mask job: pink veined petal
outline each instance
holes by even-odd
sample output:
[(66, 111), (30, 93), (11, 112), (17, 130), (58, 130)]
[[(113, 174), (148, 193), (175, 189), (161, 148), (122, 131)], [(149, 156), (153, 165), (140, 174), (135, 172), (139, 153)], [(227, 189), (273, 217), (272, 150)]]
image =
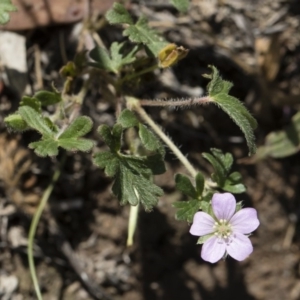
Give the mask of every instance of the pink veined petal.
[(212, 198), (212, 205), (213, 211), (218, 220), (222, 219), (229, 220), (230, 220), (233, 215), (235, 211), (236, 205), (236, 201), (233, 195), (229, 193), (215, 193)]
[(198, 212), (194, 215), (193, 222), (193, 223), (190, 229), (190, 233), (193, 235), (197, 236), (201, 236), (209, 234), (213, 232), (214, 231), (213, 227), (215, 222), (213, 218), (211, 216), (204, 212)]
[(202, 259), (211, 263), (214, 263), (221, 259), (224, 255), (226, 250), (226, 245), (223, 239), (221, 239), (215, 236), (213, 236), (210, 238), (203, 244), (201, 254)]
[(252, 252), (253, 251), (253, 247), (251, 242), (249, 238), (246, 236), (242, 234), (238, 233), (234, 233), (231, 241), (228, 245), (227, 243), (226, 249), (229, 255), (235, 259), (239, 261), (241, 261), (248, 257)]
[(239, 211), (231, 218), (230, 223), (232, 227), (234, 233), (237, 232), (245, 234), (248, 234), (255, 230), (258, 227), (260, 223), (257, 217), (257, 211), (253, 208), (244, 208)]

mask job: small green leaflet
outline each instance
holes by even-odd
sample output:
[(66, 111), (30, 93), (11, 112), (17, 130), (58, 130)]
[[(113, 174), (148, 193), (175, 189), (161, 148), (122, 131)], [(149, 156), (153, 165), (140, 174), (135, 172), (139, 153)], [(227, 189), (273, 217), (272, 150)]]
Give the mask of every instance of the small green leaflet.
[(45, 118), (34, 109), (29, 106), (21, 106), (18, 112), (22, 118), (30, 128), (34, 129), (40, 133), (42, 137), (40, 141), (33, 142), (29, 144), (29, 147), (34, 150), (36, 154), (43, 157), (48, 156), (54, 156), (58, 154), (58, 147), (61, 147), (67, 150), (76, 151), (89, 151), (94, 146), (94, 142), (90, 140), (81, 138), (84, 135), (90, 131), (92, 127), (92, 122), (90, 118), (85, 116), (81, 116), (74, 120), (64, 132), (60, 136), (56, 136), (57, 132), (55, 125), (51, 123), (51, 121)]
[(134, 62), (136, 59), (135, 55), (138, 49), (138, 46), (135, 46), (130, 52), (125, 55), (121, 54), (122, 53), (121, 49), (124, 47), (124, 43), (113, 42), (110, 48), (110, 56), (106, 49), (97, 46), (89, 52), (91, 58), (97, 62), (95, 63), (89, 63), (89, 65), (103, 69), (113, 72), (117, 74), (121, 70), (123, 66)]
[[(162, 189), (155, 185), (151, 180), (152, 175), (156, 175), (164, 173), (165, 171), (163, 160), (160, 154), (148, 156), (141, 156), (125, 155), (120, 153), (122, 134), (123, 129), (121, 124), (116, 124), (112, 129), (106, 125), (101, 125), (98, 130), (104, 141), (110, 149), (110, 151), (99, 152), (94, 155), (93, 161), (99, 168), (104, 168), (107, 176), (115, 178), (112, 190), (122, 205), (129, 203), (134, 206), (141, 202), (145, 208), (149, 212), (158, 201), (158, 197), (163, 195)], [(128, 111), (127, 113), (126, 113), (133, 122), (132, 116)]]
[(27, 123), (24, 121), (20, 114), (16, 113), (15, 113), (8, 116), (4, 119), (5, 124), (12, 130), (14, 130), (20, 132), (24, 131), (27, 129), (28, 129)]
[(187, 12), (189, 5), (189, 0), (171, 0), (171, 3), (181, 12)]
[(142, 17), (134, 24), (131, 17), (123, 5), (119, 3), (115, 3), (112, 9), (107, 12), (106, 17), (109, 23), (114, 24), (128, 24), (129, 26), (123, 31), (123, 35), (128, 37), (132, 42), (144, 44), (152, 53), (156, 58), (161, 49), (162, 49), (168, 44), (163, 38), (158, 35), (156, 31), (150, 28), (146, 19)]
[(210, 97), (216, 105), (218, 105), (223, 111), (227, 113), (230, 117), (240, 128), (243, 132), (245, 136), (249, 150), (249, 155), (254, 154), (256, 150), (255, 137), (253, 131), (258, 126), (256, 121), (245, 107), (239, 100), (232, 96), (228, 94), (232, 85), (230, 82), (223, 80), (220, 76), (218, 70), (213, 66), (209, 66), (212, 70), (212, 74), (208, 75), (204, 75), (204, 77), (211, 79), (210, 83), (208, 85), (208, 92)]
[(125, 129), (132, 127), (138, 127), (139, 133), (139, 137), (141, 141), (141, 142), (146, 149), (150, 151), (158, 151), (163, 157), (165, 154), (165, 150), (160, 140), (148, 127), (141, 123), (139, 121), (135, 114), (131, 111), (127, 109), (126, 109), (121, 112), (121, 113), (118, 119), (118, 123)]
[(297, 112), (292, 118), (291, 123), (283, 128), (283, 130), (278, 131), (274, 131), (270, 133), (266, 136), (264, 145), (259, 147), (257, 152), (252, 161), (257, 161), (266, 158), (266, 157), (281, 158), (289, 156), (299, 152), (300, 146), (300, 112)]
[(208, 153), (203, 153), (202, 156), (210, 162), (214, 169), (214, 173), (211, 176), (213, 181), (217, 183), (220, 188), (226, 191), (233, 193), (243, 193), (246, 189), (242, 182), (242, 178), (240, 172), (234, 172), (230, 174), (230, 171), (232, 167), (233, 162), (233, 158), (231, 154), (227, 153), (223, 154), (221, 150), (212, 148), (211, 150), (212, 154)]
[(194, 216), (197, 211), (202, 207), (202, 203), (205, 201), (202, 195), (204, 187), (204, 179), (203, 175), (199, 172), (196, 176), (195, 180), (196, 184), (196, 187), (194, 187), (190, 179), (186, 176), (182, 174), (176, 174), (175, 178), (176, 188), (183, 193), (193, 199), (192, 200), (186, 201), (181, 201), (173, 203), (173, 207), (177, 208), (177, 211), (175, 217), (177, 220), (181, 220), (189, 222), (192, 222)]
[(133, 23), (133, 21), (130, 15), (122, 4), (118, 3), (114, 3), (113, 8), (109, 10), (106, 14), (106, 18), (110, 24), (121, 24), (123, 23), (132, 25)]
[(202, 203), (198, 200), (194, 199), (195, 200), (184, 201), (176, 202), (171, 205), (176, 208), (177, 208), (177, 211), (175, 216), (176, 220), (186, 221), (190, 223), (193, 221), (193, 218), (195, 214), (200, 208), (200, 203)]
[(44, 106), (56, 104), (62, 101), (61, 94), (56, 92), (42, 91), (38, 91), (40, 92), (34, 93), (36, 94), (32, 97), (40, 101), (41, 105)]
[(1, 0), (0, 3), (0, 24), (7, 24), (5, 23), (9, 22), (10, 18), (9, 12), (13, 12), (17, 11), (16, 5), (15, 7), (11, 2), (11, 0)]

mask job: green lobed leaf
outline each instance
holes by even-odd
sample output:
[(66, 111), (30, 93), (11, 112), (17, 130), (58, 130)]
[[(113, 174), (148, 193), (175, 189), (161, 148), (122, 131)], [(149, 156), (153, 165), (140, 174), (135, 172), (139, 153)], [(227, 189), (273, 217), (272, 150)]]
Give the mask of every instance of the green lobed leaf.
[(117, 155), (116, 154), (109, 151), (103, 151), (105, 152), (100, 152), (95, 154), (93, 158), (93, 160), (94, 164), (101, 168), (105, 168), (105, 174), (110, 177), (112, 177), (115, 175), (119, 168), (119, 159)]
[(111, 130), (112, 129), (108, 126), (104, 124), (104, 125), (99, 126), (98, 131), (99, 135), (100, 134), (104, 141), (108, 146), (111, 150), (111, 151), (115, 152), (119, 151), (121, 146), (122, 128), (121, 124), (118, 124), (114, 125), (113, 129)]
[(181, 12), (187, 12), (189, 5), (189, 0), (171, 0), (171, 2), (177, 9), (178, 10)]
[(180, 174), (176, 174), (175, 177), (175, 184), (177, 189), (183, 193), (194, 199), (198, 196), (194, 186), (192, 184), (190, 180), (187, 176)]
[(129, 24), (133, 24), (133, 21), (130, 15), (122, 4), (118, 3), (114, 3), (113, 8), (109, 10), (106, 14), (106, 18), (109, 23), (112, 24), (118, 24), (122, 23)]
[(60, 140), (63, 139), (78, 138), (86, 134), (91, 131), (93, 123), (91, 119), (92, 118), (90, 118), (86, 116), (80, 116), (74, 120), (68, 127), (59, 137)]
[(112, 189), (113, 193), (115, 194), (122, 205), (128, 203), (132, 205), (137, 205), (139, 202), (144, 205), (146, 210), (151, 210), (158, 201), (157, 197), (162, 196), (163, 191), (150, 180), (151, 175), (158, 171), (157, 167), (152, 166), (153, 161), (149, 163), (148, 157), (140, 157), (130, 156), (106, 151), (104, 152), (95, 154), (93, 160), (94, 163), (101, 168), (105, 168), (105, 173), (111, 177), (113, 176), (115, 180)]
[(28, 106), (32, 108), (38, 112), (39, 113), (41, 113), (41, 104), (39, 100), (33, 97), (23, 96), (21, 101), (20, 102), (20, 106)]
[(211, 79), (211, 80), (208, 86), (209, 97), (215, 100), (211, 102), (213, 102), (229, 115), (232, 120), (238, 125), (244, 134), (246, 138), (247, 143), (249, 150), (249, 154), (253, 154), (256, 150), (255, 139), (253, 131), (257, 126), (257, 122), (245, 107), (239, 100), (232, 96), (228, 95), (228, 93), (232, 85), (230, 82), (224, 80), (219, 76), (219, 72), (214, 66), (210, 66), (212, 69), (212, 74), (204, 76)]
[(64, 138), (66, 139), (59, 138), (59, 139), (57, 142), (58, 145), (66, 150), (75, 151), (81, 151), (86, 152), (91, 150), (94, 145), (94, 142), (90, 140), (86, 139), (68, 138)]
[(27, 124), (23, 119), (20, 114), (16, 113), (8, 116), (4, 119), (5, 124), (11, 129), (16, 131), (20, 131), (21, 132), (29, 128)]
[(56, 140), (50, 138), (39, 141), (30, 143), (29, 146), (30, 149), (34, 149), (34, 152), (39, 156), (43, 157), (50, 156), (54, 156), (58, 155), (58, 145)]
[(140, 201), (144, 207), (146, 211), (151, 211), (158, 201), (158, 197), (163, 195), (162, 189), (157, 186), (147, 179), (142, 175), (135, 172), (122, 163), (116, 176), (115, 181), (112, 188), (113, 193), (116, 195), (122, 205), (129, 203), (132, 205), (137, 205)]
[(11, 2), (11, 0), (1, 0), (0, 3), (0, 24), (7, 24), (5, 23), (9, 22), (10, 18), (9, 12), (13, 12), (17, 11), (16, 5), (15, 7)]
[(119, 117), (118, 118), (118, 123), (120, 123), (121, 124), (123, 128), (128, 128), (136, 126), (138, 126), (139, 122), (137, 117), (136, 117), (135, 113), (130, 110), (126, 109), (124, 109), (121, 113)]
[(140, 123), (139, 124), (139, 136), (141, 140), (141, 141), (145, 148), (151, 151), (159, 150), (160, 149), (164, 149), (160, 141), (156, 135), (144, 125)]
[(53, 138), (54, 137), (54, 133), (48, 126), (46, 122), (42, 116), (36, 111), (32, 108), (28, 106), (21, 106), (18, 111), (21, 116), (27, 124), (30, 127), (36, 130), (42, 134), (45, 139)]
[(44, 91), (40, 91), (36, 93), (35, 94), (33, 97), (40, 101), (40, 102), (42, 106), (46, 106), (56, 104), (62, 101), (62, 99), (60, 93), (54, 92)]
[(141, 17), (135, 25), (131, 25), (127, 28), (124, 30), (123, 35), (128, 37), (131, 41), (137, 43), (141, 43), (147, 46), (154, 56), (157, 56), (161, 49), (162, 49), (168, 44), (163, 38), (159, 36), (155, 30), (151, 29), (148, 25), (147, 19)]
[(123, 48), (124, 47), (124, 43), (113, 42), (110, 48), (111, 55), (113, 68), (118, 72), (125, 65), (133, 63), (136, 59), (135, 55), (138, 49), (138, 46), (135, 46), (130, 52), (125, 55), (123, 55), (122, 47)]
[(173, 203), (172, 206), (178, 209), (175, 216), (176, 220), (181, 220), (186, 221), (190, 223), (193, 221), (193, 218), (196, 212), (199, 210), (200, 206), (200, 201), (198, 200), (192, 199), (194, 200), (186, 201), (182, 201)]
[(150, 169), (153, 175), (159, 175), (165, 173), (166, 171), (164, 160), (164, 156), (159, 153), (145, 157), (145, 166)]
[(96, 64), (94, 63), (89, 64), (89, 65), (100, 68), (101, 69), (107, 70), (112, 72), (117, 73), (117, 71), (114, 67), (113, 63), (106, 49), (102, 48), (103, 47), (96, 46), (96, 47), (92, 49), (89, 53), (89, 55), (93, 60), (97, 62)]

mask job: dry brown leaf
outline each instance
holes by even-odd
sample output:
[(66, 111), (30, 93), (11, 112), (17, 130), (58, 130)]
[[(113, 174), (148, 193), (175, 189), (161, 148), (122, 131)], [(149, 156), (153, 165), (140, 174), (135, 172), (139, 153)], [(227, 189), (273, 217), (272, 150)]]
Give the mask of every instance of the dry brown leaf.
[(280, 48), (280, 44), (279, 35), (276, 34), (269, 37), (258, 37), (255, 41), (255, 48), (257, 59), (257, 64), (259, 67), (262, 74), (268, 82), (273, 81), (276, 77), (278, 73), (280, 66), (281, 57)]

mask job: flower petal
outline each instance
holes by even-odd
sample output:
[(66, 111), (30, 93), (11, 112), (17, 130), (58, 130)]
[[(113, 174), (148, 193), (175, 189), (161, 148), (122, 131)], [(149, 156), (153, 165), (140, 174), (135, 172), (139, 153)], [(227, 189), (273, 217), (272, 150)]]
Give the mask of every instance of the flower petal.
[(244, 208), (239, 211), (231, 218), (230, 223), (232, 226), (233, 232), (237, 232), (245, 234), (248, 234), (255, 230), (259, 225), (260, 223), (257, 217), (257, 211), (253, 208)]
[(233, 215), (235, 211), (236, 205), (236, 201), (233, 195), (229, 193), (215, 193), (212, 198), (212, 205), (213, 211), (218, 220), (222, 219), (229, 220), (230, 220)]
[(246, 236), (242, 234), (238, 233), (234, 233), (233, 237), (230, 243), (228, 244), (227, 245), (226, 249), (229, 255), (235, 259), (239, 261), (241, 261), (248, 257), (252, 252), (253, 251), (253, 247), (251, 242), (249, 238)]
[(201, 254), (202, 259), (211, 263), (214, 263), (221, 259), (224, 255), (226, 250), (226, 245), (223, 239), (221, 239), (215, 236), (213, 236), (210, 238), (203, 244)]
[(204, 212), (198, 212), (194, 215), (193, 222), (193, 223), (190, 229), (190, 233), (193, 235), (197, 236), (201, 236), (209, 234), (213, 232), (214, 231), (213, 227), (215, 222), (213, 218), (211, 216)]

